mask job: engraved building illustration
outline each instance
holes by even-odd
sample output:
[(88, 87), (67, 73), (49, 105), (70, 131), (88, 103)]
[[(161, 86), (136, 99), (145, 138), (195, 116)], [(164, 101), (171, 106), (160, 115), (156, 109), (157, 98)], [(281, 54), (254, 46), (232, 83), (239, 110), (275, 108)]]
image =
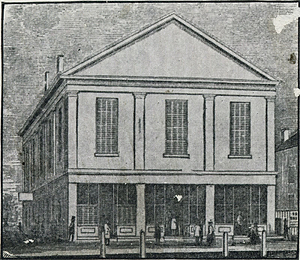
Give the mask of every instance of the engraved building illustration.
[[(275, 187), (276, 183), (274, 127), (274, 105), (276, 80), (209, 35), (174, 13), (118, 42), (117, 42), (72, 68), (64, 72), (62, 56), (58, 57), (57, 75), (50, 84), (46, 73), (46, 88), (45, 95), (20, 131), (23, 141), (23, 147), (25, 158), (24, 195), (28, 200), (23, 201), (23, 226), (28, 229), (35, 222), (49, 232), (54, 225), (57, 229), (60, 237), (66, 237), (72, 216), (76, 217), (75, 240), (90, 240), (99, 239), (99, 233), (105, 221), (109, 221), (114, 237), (138, 237), (140, 230), (145, 230), (148, 237), (153, 236), (155, 224), (161, 225), (164, 236), (192, 236), (194, 224), (199, 223), (203, 225), (205, 234), (209, 221), (213, 222), (217, 236), (226, 230), (231, 234), (245, 235), (250, 225), (255, 222), (269, 233), (275, 232)], [(171, 229), (173, 220), (176, 220), (176, 229)]]

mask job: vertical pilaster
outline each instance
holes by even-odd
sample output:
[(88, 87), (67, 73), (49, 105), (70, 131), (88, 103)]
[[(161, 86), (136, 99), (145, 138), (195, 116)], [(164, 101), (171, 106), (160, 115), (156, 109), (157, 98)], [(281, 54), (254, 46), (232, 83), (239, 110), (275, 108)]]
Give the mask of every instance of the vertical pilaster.
[(267, 228), (268, 234), (273, 233), (275, 230), (275, 185), (271, 186), (268, 186), (267, 189)]
[(135, 169), (144, 169), (145, 167), (145, 127), (144, 129), (145, 123), (145, 101), (146, 93), (134, 93), (134, 131), (134, 161)]
[(145, 184), (136, 184), (137, 202), (136, 222), (136, 236), (139, 236), (141, 230), (143, 230), (145, 233), (146, 231), (146, 227), (145, 208)]
[(205, 103), (205, 123), (204, 121), (205, 127), (205, 156), (205, 171), (210, 171), (214, 170), (214, 100), (215, 96), (213, 95), (204, 95)]
[(274, 123), (275, 103), (275, 98), (273, 97), (266, 97), (266, 126), (267, 148), (266, 146), (267, 152), (267, 171), (274, 171), (275, 169), (275, 132)]
[(77, 168), (77, 117), (77, 92), (68, 92), (68, 167), (71, 168)]
[(68, 213), (69, 211), (68, 218), (68, 224), (69, 226), (72, 216), (75, 216), (75, 227), (74, 240), (78, 239), (77, 238), (77, 184), (69, 183), (69, 193), (68, 197), (69, 207)]
[(206, 185), (206, 215), (205, 219), (206, 231), (207, 234), (208, 222), (212, 220), (215, 225), (214, 218), (214, 213), (215, 191), (215, 186), (213, 185)]

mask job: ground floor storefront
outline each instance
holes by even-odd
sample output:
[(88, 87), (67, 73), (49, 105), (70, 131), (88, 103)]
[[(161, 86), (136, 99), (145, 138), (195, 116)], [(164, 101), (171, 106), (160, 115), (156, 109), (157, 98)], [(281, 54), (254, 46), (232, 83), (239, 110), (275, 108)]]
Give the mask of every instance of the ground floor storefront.
[(111, 237), (118, 238), (127, 238), (139, 236), (141, 230), (145, 231), (147, 237), (153, 237), (156, 225), (160, 225), (161, 237), (175, 236), (180, 237), (193, 237), (195, 224), (201, 225), (205, 237), (208, 226), (208, 222), (212, 222), (217, 236), (226, 231), (231, 235), (247, 235), (251, 224), (257, 223), (260, 229), (265, 229), (269, 233), (274, 231), (275, 225), (275, 186), (258, 184), (254, 185), (188, 184), (127, 184), (83, 182), (71, 183), (62, 178), (58, 183), (53, 183), (33, 192), (33, 202), (23, 202), (23, 225), (26, 231), (36, 232), (44, 236), (68, 239), (68, 227), (73, 216), (75, 217), (75, 240), (98, 240), (104, 225), (107, 221), (111, 229)]
[[(205, 236), (209, 220), (214, 223), (216, 235), (220, 235), (225, 231), (232, 235), (247, 235), (250, 226), (256, 222), (261, 229), (267, 230), (268, 222), (267, 204), (268, 200), (268, 186), (264, 185), (201, 185), (153, 184), (97, 184), (93, 183), (87, 184), (72, 184), (71, 190), (76, 197), (76, 204), (70, 205), (69, 220), (73, 214), (76, 218), (77, 233), (75, 237), (79, 240), (97, 239), (105, 222), (109, 222), (112, 237), (133, 237), (139, 235), (140, 230), (145, 230), (148, 237), (153, 237), (156, 223), (160, 226), (161, 236), (175, 236), (190, 237), (194, 235), (194, 226), (198, 224), (203, 227), (203, 232)], [(272, 201), (269, 193), (269, 201)]]

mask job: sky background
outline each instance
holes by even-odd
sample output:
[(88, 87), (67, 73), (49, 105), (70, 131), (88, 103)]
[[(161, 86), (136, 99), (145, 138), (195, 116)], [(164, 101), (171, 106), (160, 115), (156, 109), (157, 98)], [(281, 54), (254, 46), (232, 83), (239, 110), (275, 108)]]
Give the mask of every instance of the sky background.
[(51, 80), (56, 74), (56, 57), (62, 53), (65, 58), (65, 70), (72, 67), (87, 57), (96, 53), (107, 45), (123, 37), (128, 36), (145, 26), (154, 23), (162, 17), (173, 12), (177, 14), (214, 37), (252, 63), (281, 82), (277, 87), (276, 110), (276, 139), (278, 143), (280, 130), (287, 127), (293, 131), (297, 128), (297, 100), (294, 95), (293, 90), (297, 85), (298, 60), (291, 62), (290, 58), (293, 53), (298, 58), (298, 25), (296, 20), (285, 26), (281, 33), (277, 33), (273, 24), (273, 19), (279, 15), (292, 14), (298, 3), (154, 3), (70, 3), (66, 4), (8, 4), (4, 6), (3, 51), (3, 170), (5, 180), (21, 182), (22, 158), (21, 140), (17, 133), (33, 110), (44, 93), (44, 71), (49, 71)]

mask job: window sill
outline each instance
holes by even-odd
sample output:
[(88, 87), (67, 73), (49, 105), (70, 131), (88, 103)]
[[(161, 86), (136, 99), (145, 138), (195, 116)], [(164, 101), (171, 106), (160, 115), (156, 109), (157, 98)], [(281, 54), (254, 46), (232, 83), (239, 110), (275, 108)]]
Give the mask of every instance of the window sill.
[(94, 156), (97, 157), (119, 157), (119, 153), (109, 154), (105, 154), (95, 153)]
[(190, 155), (189, 154), (183, 155), (177, 155), (163, 154), (163, 158), (181, 158), (190, 159)]
[(252, 155), (228, 155), (228, 159), (252, 159)]

